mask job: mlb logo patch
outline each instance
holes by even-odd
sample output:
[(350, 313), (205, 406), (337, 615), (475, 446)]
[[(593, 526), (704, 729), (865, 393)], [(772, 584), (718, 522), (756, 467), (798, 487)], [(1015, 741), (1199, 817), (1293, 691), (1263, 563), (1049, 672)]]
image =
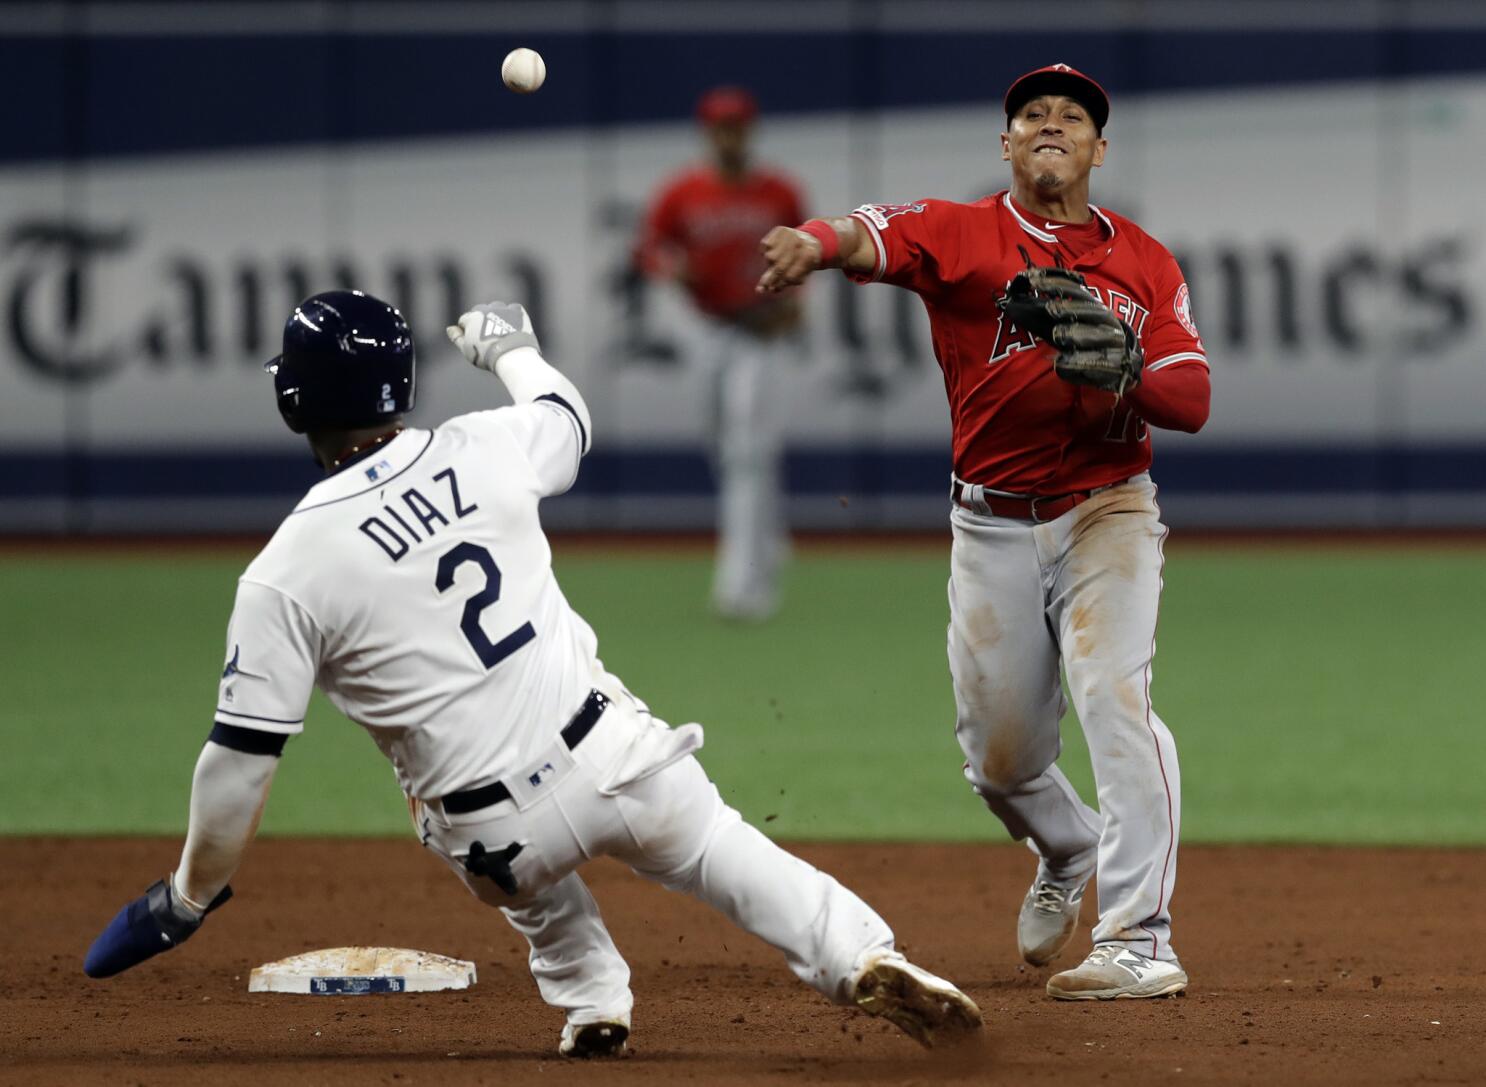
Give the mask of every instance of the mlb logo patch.
[(392, 469), (390, 464), (387, 460), (383, 459), (370, 466), (365, 469), (366, 478), (370, 481), (375, 481), (391, 473)]

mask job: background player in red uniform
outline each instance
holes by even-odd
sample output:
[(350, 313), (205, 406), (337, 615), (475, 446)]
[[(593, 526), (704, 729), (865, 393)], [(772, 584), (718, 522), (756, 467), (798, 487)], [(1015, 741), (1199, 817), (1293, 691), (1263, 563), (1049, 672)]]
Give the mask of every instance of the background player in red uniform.
[[(1089, 175), (1105, 159), (1109, 99), (1097, 82), (1062, 64), (1027, 73), (1008, 90), (1001, 158), (1011, 164), (1012, 188), (967, 205), (939, 200), (861, 207), (850, 216), (772, 229), (761, 246), (770, 266), (758, 283), (763, 293), (789, 288), (815, 269), (839, 267), (857, 281), (883, 281), (913, 290), (924, 301), (951, 408), (954, 460), (949, 650), (966, 776), (1015, 838), (1028, 840), (1040, 863), (1017, 923), (1023, 957), (1038, 966), (1052, 960), (1073, 936), (1084, 886), (1097, 869), (1100, 906), (1093, 951), (1081, 965), (1050, 978), (1049, 995), (1070, 1000), (1157, 996), (1181, 991), (1188, 981), (1168, 938), (1180, 815), (1179, 777), (1173, 737), (1151, 707), (1150, 685), (1165, 536), (1150, 476), (1149, 425), (1196, 432), (1209, 414), (1208, 366), (1181, 272), (1170, 253), (1131, 221), (1089, 204)], [(1067, 266), (1081, 275), (1098, 304), (1091, 310), (1116, 330), (1116, 361), (1127, 369), (1119, 394), (1068, 381), (1054, 370), (1055, 348), (1001, 312), (1011, 281), (1029, 266)], [(1085, 806), (1056, 765), (1065, 703), (1059, 681), (1060, 663), (1086, 736), (1097, 781), (1099, 812)]]
[(761, 296), (753, 288), (765, 265), (758, 251), (758, 237), (776, 222), (798, 222), (803, 216), (801, 194), (791, 180), (750, 164), (750, 146), (757, 107), (752, 94), (738, 87), (719, 87), (702, 96), (696, 109), (710, 151), (707, 162), (686, 168), (663, 184), (648, 210), (637, 256), (645, 273), (679, 282), (708, 323), (704, 360), (716, 383), (716, 467), (718, 478), (718, 551), (713, 587), (713, 608), (728, 618), (761, 619), (773, 613), (778, 601), (778, 577), (788, 549), (780, 474), (783, 446), (783, 401), (771, 391), (771, 373), (792, 344), (801, 319), (799, 299), (792, 293)]

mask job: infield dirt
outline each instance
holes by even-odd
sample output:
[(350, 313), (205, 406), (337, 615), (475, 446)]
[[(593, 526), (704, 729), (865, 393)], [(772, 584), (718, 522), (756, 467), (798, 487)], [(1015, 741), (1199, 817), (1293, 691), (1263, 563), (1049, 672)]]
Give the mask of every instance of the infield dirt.
[[(169, 869), (179, 853), (176, 840), (0, 839), (6, 969), (0, 996), (0, 1082), (20, 1084), (387, 1084), (394, 1085), (862, 1083), (1150, 1084), (1480, 1084), (1486, 1078), (1486, 850), (1184, 847), (1175, 905), (1174, 941), (1192, 980), (1188, 996), (1166, 1000), (1064, 1005), (1043, 996), (1048, 970), (1019, 965), (1013, 921), (1033, 868), (1029, 854), (1013, 846), (805, 845), (797, 851), (856, 890), (884, 914), (913, 958), (960, 983), (986, 1012), (984, 1038), (958, 1050), (925, 1052), (882, 1022), (831, 1005), (794, 979), (778, 954), (693, 901), (649, 885), (608, 861), (583, 870), (634, 973), (635, 1028), (630, 1055), (616, 1061), (575, 1065), (554, 1056), (561, 1014), (543, 1005), (526, 970), (524, 943), (495, 912), (475, 901), (437, 860), (409, 840), (266, 840), (255, 844), (234, 883), (238, 895), (186, 946), (109, 981), (90, 981), (80, 971), (87, 944), (119, 906)], [(245, 992), (251, 966), (305, 950), (349, 944), (408, 946), (474, 960), (480, 980), (469, 992), (402, 996), (294, 997)], [(1054, 968), (1070, 964), (1087, 949), (1092, 893), (1078, 939)]]

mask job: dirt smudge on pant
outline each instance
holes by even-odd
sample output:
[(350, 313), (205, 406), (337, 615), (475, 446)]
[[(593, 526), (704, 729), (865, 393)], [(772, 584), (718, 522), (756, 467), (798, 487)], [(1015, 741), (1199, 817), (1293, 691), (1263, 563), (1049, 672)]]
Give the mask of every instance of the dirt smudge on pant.
[(969, 652), (976, 653), (993, 649), (1002, 641), (1003, 630), (994, 606), (990, 604), (980, 604), (967, 609), (961, 627), (961, 632)]

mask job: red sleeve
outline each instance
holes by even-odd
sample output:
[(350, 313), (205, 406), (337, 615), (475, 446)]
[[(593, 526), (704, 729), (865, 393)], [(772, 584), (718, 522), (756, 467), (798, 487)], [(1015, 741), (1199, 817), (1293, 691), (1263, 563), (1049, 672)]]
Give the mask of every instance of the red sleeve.
[(957, 225), (953, 218), (954, 204), (938, 200), (924, 200), (906, 204), (867, 204), (852, 212), (852, 216), (864, 225), (872, 239), (877, 255), (876, 266), (870, 275), (850, 277), (860, 282), (887, 282), (923, 294), (935, 294), (945, 284), (940, 255), (952, 251), (947, 241), (953, 238)]
[(1199, 365), (1205, 370), (1208, 365), (1204, 347), (1193, 318), (1189, 291), (1181, 270), (1169, 252), (1158, 246), (1153, 256), (1156, 262), (1155, 291), (1151, 312), (1139, 334), (1146, 361), (1145, 375), (1173, 366)]
[(671, 184), (660, 193), (647, 213), (635, 251), (635, 261), (646, 275), (663, 278), (676, 275), (684, 258), (682, 250), (683, 241), (679, 230), (681, 208), (684, 201), (683, 185)]
[(1202, 427), (1209, 416), (1210, 400), (1210, 383), (1207, 365), (1190, 362), (1143, 372), (1141, 383), (1125, 395), (1125, 401), (1151, 426), (1194, 433)]

